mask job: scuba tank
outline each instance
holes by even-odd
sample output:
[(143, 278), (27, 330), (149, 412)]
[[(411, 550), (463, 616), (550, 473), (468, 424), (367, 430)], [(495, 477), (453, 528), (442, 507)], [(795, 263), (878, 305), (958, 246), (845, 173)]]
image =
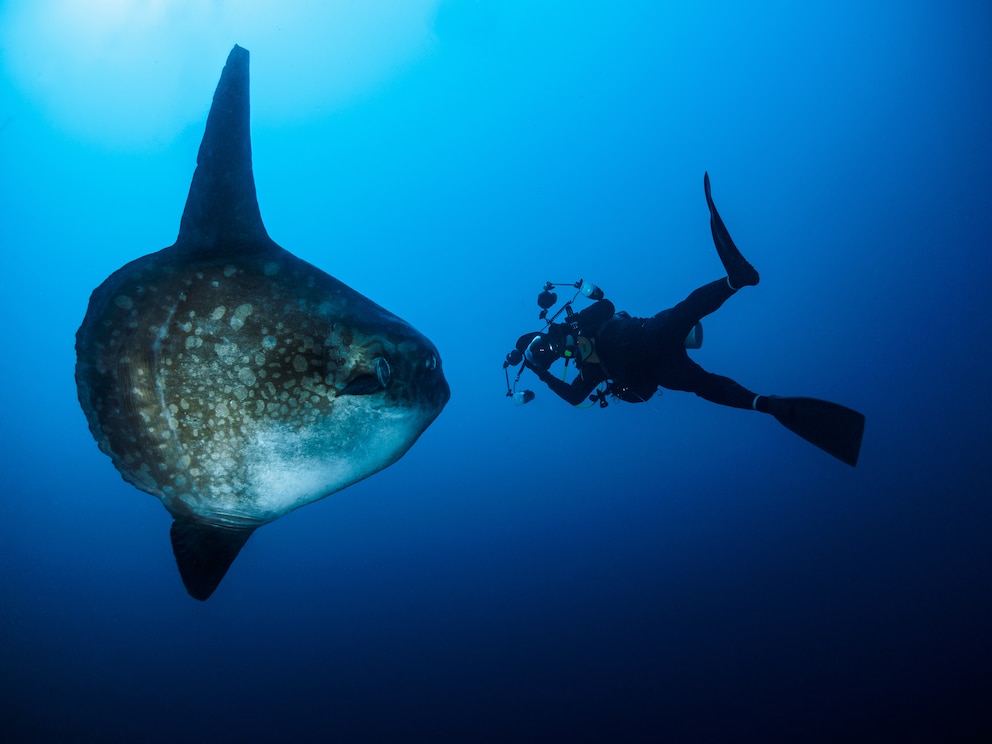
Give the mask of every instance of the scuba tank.
[(703, 328), (701, 322), (697, 322), (686, 337), (684, 344), (686, 349), (693, 350), (701, 348), (703, 340)]

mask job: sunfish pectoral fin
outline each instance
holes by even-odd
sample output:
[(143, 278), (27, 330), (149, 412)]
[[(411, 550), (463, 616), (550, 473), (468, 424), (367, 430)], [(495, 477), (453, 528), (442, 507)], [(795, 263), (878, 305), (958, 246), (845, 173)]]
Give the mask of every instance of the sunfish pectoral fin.
[(211, 526), (185, 519), (176, 519), (172, 525), (170, 534), (177, 565), (186, 589), (191, 596), (202, 601), (208, 599), (221, 581), (254, 529), (234, 529)]

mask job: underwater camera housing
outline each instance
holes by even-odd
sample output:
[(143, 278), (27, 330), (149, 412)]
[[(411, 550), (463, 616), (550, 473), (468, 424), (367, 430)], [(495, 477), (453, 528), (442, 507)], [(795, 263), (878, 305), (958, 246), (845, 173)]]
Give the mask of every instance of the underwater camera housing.
[[(540, 309), (539, 319), (545, 322), (542, 330), (531, 334), (532, 340), (547, 331), (558, 316), (564, 312), (567, 318), (571, 318), (574, 313), (571, 306), (580, 295), (592, 301), (604, 299), (604, 291), (594, 284), (581, 279), (572, 283), (556, 283), (546, 282), (537, 298), (537, 303)], [(530, 390), (517, 390), (517, 385), (526, 366), (524, 362), (524, 353), (527, 347), (519, 348), (524, 339), (522, 336), (517, 347), (507, 353), (503, 365), (507, 386), (506, 396), (512, 398), (516, 405), (523, 405), (535, 399), (535, 393)], [(576, 289), (576, 293), (548, 318), (548, 312), (558, 303), (558, 294), (553, 290), (557, 287), (571, 287)], [(508, 371), (510, 367), (518, 367), (516, 376), (511, 385)]]
[[(571, 320), (575, 314), (572, 308), (573, 304), (581, 295), (593, 302), (604, 299), (604, 291), (594, 284), (581, 279), (573, 283), (558, 283), (546, 282), (537, 298), (537, 303), (540, 309), (539, 319), (545, 322), (541, 330), (521, 336), (515, 348), (507, 353), (503, 365), (507, 387), (506, 396), (512, 398), (516, 405), (523, 405), (535, 399), (535, 393), (528, 389), (517, 391), (517, 385), (526, 366), (525, 355), (534, 344), (532, 363), (539, 358), (538, 351), (546, 358), (556, 359), (563, 356), (567, 371), (572, 349), (564, 347), (565, 328), (570, 327), (578, 336), (578, 322)], [(686, 349), (692, 350), (701, 348), (703, 340), (703, 328), (701, 323), (697, 322), (686, 337), (684, 343)], [(623, 400), (623, 394), (614, 393), (613, 381), (609, 381), (606, 387), (590, 397), (590, 401), (603, 407), (607, 406), (607, 396), (615, 394)], [(558, 302), (557, 287), (573, 287), (576, 293), (548, 318), (548, 314)], [(517, 367), (517, 373), (511, 384), (509, 376), (509, 367)], [(554, 325), (554, 321), (564, 312), (566, 316), (564, 324)], [(535, 341), (542, 342), (535, 345)]]

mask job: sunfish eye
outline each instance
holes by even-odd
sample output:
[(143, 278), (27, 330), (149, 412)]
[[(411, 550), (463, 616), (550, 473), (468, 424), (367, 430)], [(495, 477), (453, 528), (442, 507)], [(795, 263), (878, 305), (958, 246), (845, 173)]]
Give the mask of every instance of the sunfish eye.
[(374, 374), (370, 373), (363, 374), (351, 380), (338, 395), (368, 395), (384, 389), (389, 385), (391, 377), (391, 368), (387, 360), (383, 357), (377, 357), (373, 362)]
[(388, 387), (391, 377), (391, 368), (387, 360), (383, 357), (376, 357), (374, 364), (377, 378), (379, 383), (382, 388)]
[(428, 371), (436, 369), (437, 365), (437, 358), (435, 354), (430, 354), (425, 361), (425, 366)]

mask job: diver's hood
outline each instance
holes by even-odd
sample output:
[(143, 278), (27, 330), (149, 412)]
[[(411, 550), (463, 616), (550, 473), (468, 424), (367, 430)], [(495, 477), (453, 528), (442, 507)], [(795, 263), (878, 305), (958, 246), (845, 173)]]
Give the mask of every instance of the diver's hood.
[(536, 336), (540, 336), (545, 335), (539, 331), (534, 331), (532, 332), (526, 333), (519, 337), (516, 343), (515, 347), (522, 355), (526, 350), (527, 348)]

